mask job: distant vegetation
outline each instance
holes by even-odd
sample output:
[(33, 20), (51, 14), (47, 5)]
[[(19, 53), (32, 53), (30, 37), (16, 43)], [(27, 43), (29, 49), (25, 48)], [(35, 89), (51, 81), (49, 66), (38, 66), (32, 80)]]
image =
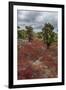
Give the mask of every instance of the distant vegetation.
[(43, 37), (43, 33), (41, 32), (37, 32), (37, 38), (42, 39)]
[(49, 23), (46, 23), (42, 28), (41, 32), (35, 32), (33, 31), (33, 27), (31, 26), (25, 26), (25, 29), (19, 30), (20, 29), (19, 25), (17, 28), (18, 30), (17, 31), (18, 35), (18, 39), (28, 40), (30, 43), (33, 39), (37, 38), (41, 40), (43, 40), (43, 41), (47, 46), (47, 48), (49, 48), (51, 44), (51, 43), (56, 42), (57, 42), (58, 37), (57, 33), (56, 33), (53, 31), (54, 29), (53, 25)]
[(18, 39), (26, 39), (27, 37), (27, 32), (24, 30), (18, 30)]

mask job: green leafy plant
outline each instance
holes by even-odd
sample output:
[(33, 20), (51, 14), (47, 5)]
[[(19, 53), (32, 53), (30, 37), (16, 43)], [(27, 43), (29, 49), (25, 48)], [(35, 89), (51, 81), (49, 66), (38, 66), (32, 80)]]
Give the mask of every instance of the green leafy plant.
[(27, 31), (28, 39), (30, 43), (33, 39), (33, 28), (30, 26), (25, 26), (25, 27)]
[(49, 48), (51, 44), (54, 40), (54, 35), (53, 30), (54, 28), (52, 24), (48, 23), (47, 22), (43, 28), (42, 27), (43, 36), (43, 40), (45, 44), (46, 42), (47, 48)]
[(27, 34), (25, 30), (18, 30), (18, 39), (26, 39), (27, 38)]
[(42, 39), (42, 32), (37, 32), (37, 37), (40, 39)]

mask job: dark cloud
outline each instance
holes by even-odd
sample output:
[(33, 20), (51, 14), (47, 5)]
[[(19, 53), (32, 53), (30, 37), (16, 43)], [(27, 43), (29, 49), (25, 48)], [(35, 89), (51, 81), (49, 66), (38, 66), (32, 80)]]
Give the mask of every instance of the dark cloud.
[[(37, 16), (39, 16), (41, 14), (40, 12), (36, 12), (36, 11), (21, 11), (21, 10), (18, 10), (17, 15), (18, 16), (18, 21), (22, 21), (23, 20), (24, 22), (34, 22)], [(20, 17), (22, 15), (22, 17)], [(22, 18), (23, 17), (23, 18)]]
[(50, 23), (53, 25), (56, 31), (58, 30), (58, 13), (56, 12), (48, 12), (44, 11), (46, 12), (40, 11), (28, 11), (18, 10), (17, 13), (17, 24), (20, 26), (30, 25), (33, 26), (34, 29), (38, 29), (38, 30), (42, 29), (42, 27), (44, 24), (49, 22)]

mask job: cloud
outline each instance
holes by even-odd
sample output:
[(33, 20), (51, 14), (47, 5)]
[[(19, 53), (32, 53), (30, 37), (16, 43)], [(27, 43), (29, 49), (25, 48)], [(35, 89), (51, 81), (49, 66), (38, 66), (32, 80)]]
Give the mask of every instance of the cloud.
[(17, 13), (17, 25), (20, 26), (30, 25), (36, 30), (40, 30), (43, 28), (41, 27), (45, 25), (44, 24), (49, 22), (50, 23), (54, 26), (54, 30), (57, 31), (58, 29), (58, 13), (56, 12), (52, 12), (48, 11), (50, 12), (46, 11), (42, 12), (44, 11), (28, 11), (24, 10), (26, 11), (20, 10), (18, 10)]

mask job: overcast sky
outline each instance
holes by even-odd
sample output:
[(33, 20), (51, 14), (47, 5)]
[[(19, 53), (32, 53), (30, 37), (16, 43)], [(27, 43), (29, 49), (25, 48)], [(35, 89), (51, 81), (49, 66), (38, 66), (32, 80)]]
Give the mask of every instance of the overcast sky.
[(54, 31), (57, 32), (58, 30), (58, 13), (56, 12), (52, 12), (48, 11), (50, 12), (44, 11), (28, 11), (18, 10), (17, 13), (17, 25), (22, 27), (23, 29), (25, 26), (26, 25), (31, 25), (34, 29), (34, 31), (38, 32), (39, 30), (40, 32), (45, 23), (51, 23), (54, 27)]

